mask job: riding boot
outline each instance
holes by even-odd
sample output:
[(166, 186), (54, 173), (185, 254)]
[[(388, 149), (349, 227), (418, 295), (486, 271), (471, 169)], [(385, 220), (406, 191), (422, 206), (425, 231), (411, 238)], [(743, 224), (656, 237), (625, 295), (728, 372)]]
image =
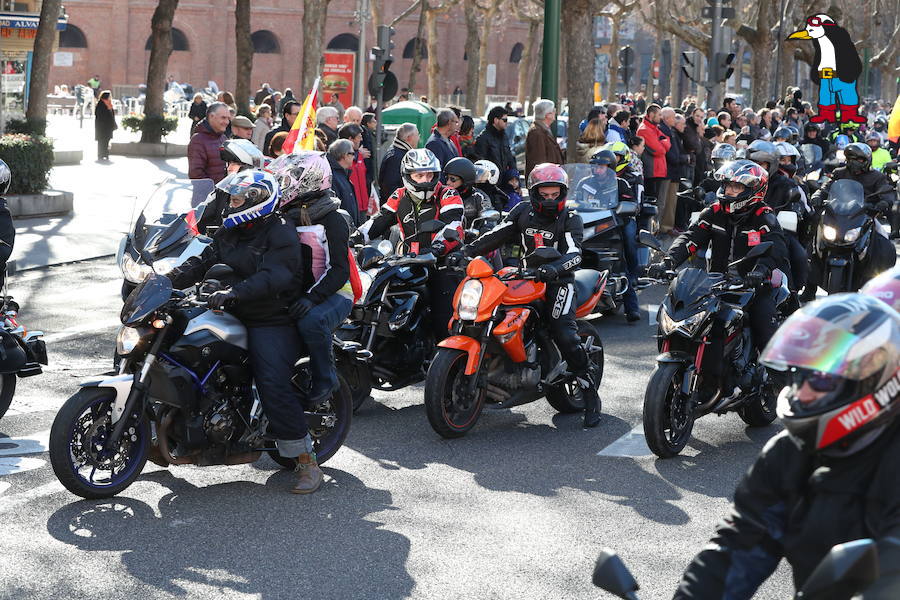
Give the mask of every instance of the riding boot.
[(584, 428), (592, 428), (599, 425), (601, 416), (601, 402), (597, 392), (593, 377), (587, 373), (581, 373), (576, 376), (576, 382), (581, 390), (584, 403)]
[(290, 492), (297, 494), (309, 494), (315, 492), (320, 486), (323, 480), (323, 473), (317, 464), (315, 454), (304, 453), (299, 455), (295, 472), (297, 475), (297, 483)]
[(813, 116), (808, 120), (813, 123), (836, 122), (836, 111), (837, 105), (818, 105), (819, 114)]

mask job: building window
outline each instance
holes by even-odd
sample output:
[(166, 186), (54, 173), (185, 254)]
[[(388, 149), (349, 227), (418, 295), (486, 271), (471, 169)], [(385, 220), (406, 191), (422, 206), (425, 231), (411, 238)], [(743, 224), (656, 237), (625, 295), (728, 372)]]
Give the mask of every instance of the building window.
[(518, 63), (521, 61), (524, 48), (524, 45), (521, 43), (516, 43), (512, 48), (509, 61), (511, 63)]
[(274, 33), (268, 30), (259, 30), (252, 33), (251, 37), (254, 53), (265, 54), (281, 54), (280, 45)]
[(402, 58), (407, 59), (412, 59), (414, 56), (416, 40), (419, 39), (419, 54), (422, 59), (428, 59), (428, 54), (426, 44), (426, 40), (421, 38), (417, 38), (414, 37), (408, 41), (404, 48), (402, 55)]
[(65, 30), (60, 31), (59, 44), (59, 48), (87, 48), (87, 44), (86, 37), (81, 29), (71, 24), (68, 24)]
[(359, 47), (359, 40), (357, 36), (349, 33), (342, 33), (331, 39), (327, 45), (327, 50), (343, 50), (356, 52)]
[[(190, 49), (187, 38), (181, 30), (174, 27), (171, 30), (173, 46), (173, 51), (189, 51)], [(145, 45), (145, 50), (150, 50), (152, 43), (152, 33)]]

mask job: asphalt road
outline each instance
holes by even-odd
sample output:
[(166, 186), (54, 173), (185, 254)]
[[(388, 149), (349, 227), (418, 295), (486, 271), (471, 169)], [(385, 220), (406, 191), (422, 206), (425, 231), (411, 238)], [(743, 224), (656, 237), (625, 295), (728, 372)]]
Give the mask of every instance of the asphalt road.
[[(41, 376), (20, 380), (12, 408), (0, 424), (0, 598), (310, 598), (335, 599), (454, 598), (607, 598), (589, 582), (594, 559), (602, 546), (617, 549), (642, 586), (642, 598), (669, 598), (687, 562), (703, 545), (726, 510), (737, 481), (778, 426), (750, 430), (735, 414), (698, 420), (690, 445), (679, 458), (661, 461), (649, 456), (599, 456), (600, 451), (642, 454), (639, 443), (614, 443), (640, 425), (643, 391), (654, 364), (655, 344), (648, 318), (631, 327), (619, 316), (600, 322), (607, 360), (601, 391), (605, 419), (597, 429), (583, 430), (580, 416), (558, 416), (544, 400), (507, 411), (486, 412), (475, 429), (464, 439), (445, 441), (432, 432), (424, 413), (421, 387), (376, 396), (357, 413), (346, 446), (325, 466), (326, 483), (319, 492), (306, 498), (286, 493), (293, 477), (266, 458), (253, 465), (202, 468), (183, 466), (162, 469), (149, 463), (136, 483), (113, 501), (80, 501), (55, 480), (44, 449), (56, 408), (75, 391), (79, 379), (109, 369), (119, 308), (119, 274), (111, 258), (21, 273), (10, 280), (10, 290), (22, 305), (21, 322), (47, 333), (51, 367)], [(790, 569), (783, 565), (756, 597), (783, 599), (791, 594)], [(663, 291), (651, 288), (641, 293), (641, 305), (658, 304)]]

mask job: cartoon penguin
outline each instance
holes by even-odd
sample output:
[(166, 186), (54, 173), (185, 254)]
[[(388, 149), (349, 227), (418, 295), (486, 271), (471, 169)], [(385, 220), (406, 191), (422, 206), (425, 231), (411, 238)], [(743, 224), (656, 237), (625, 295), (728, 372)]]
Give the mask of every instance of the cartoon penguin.
[(837, 25), (833, 19), (825, 14), (818, 14), (807, 18), (805, 29), (794, 32), (787, 39), (812, 40), (815, 48), (815, 54), (811, 69), (811, 80), (819, 85), (818, 109), (820, 113), (810, 119), (813, 123), (830, 122), (838, 122), (836, 112), (840, 110), (840, 122), (849, 122), (866, 123), (866, 118), (858, 114), (859, 99), (856, 87), (862, 68), (861, 60), (847, 30)]

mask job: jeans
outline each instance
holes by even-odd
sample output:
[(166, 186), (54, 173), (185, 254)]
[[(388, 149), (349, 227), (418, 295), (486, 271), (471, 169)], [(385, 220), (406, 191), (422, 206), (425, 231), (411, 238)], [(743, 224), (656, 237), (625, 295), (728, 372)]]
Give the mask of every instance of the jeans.
[(299, 335), (308, 352), (310, 373), (312, 377), (312, 386), (314, 394), (326, 389), (333, 390), (338, 384), (332, 349), (332, 334), (348, 316), (352, 308), (352, 300), (340, 294), (334, 294), (323, 302), (315, 306), (301, 319), (296, 324)]
[(250, 361), (260, 399), (269, 422), (268, 432), (275, 436), (280, 456), (293, 458), (313, 450), (299, 390), (291, 382), (295, 363), (301, 355), (301, 342), (295, 328), (291, 324), (259, 327), (248, 327)]
[(857, 82), (845, 83), (836, 77), (831, 79), (820, 79), (820, 84), (818, 102), (819, 106), (831, 106), (837, 104), (848, 106), (855, 106), (859, 105), (859, 99), (856, 88)]
[(636, 293), (636, 286), (639, 272), (637, 236), (637, 225), (634, 218), (627, 218), (624, 223), (622, 231), (623, 246), (626, 272), (629, 283), (629, 287), (624, 296), (624, 307), (626, 314), (630, 314), (639, 312), (639, 305)]

